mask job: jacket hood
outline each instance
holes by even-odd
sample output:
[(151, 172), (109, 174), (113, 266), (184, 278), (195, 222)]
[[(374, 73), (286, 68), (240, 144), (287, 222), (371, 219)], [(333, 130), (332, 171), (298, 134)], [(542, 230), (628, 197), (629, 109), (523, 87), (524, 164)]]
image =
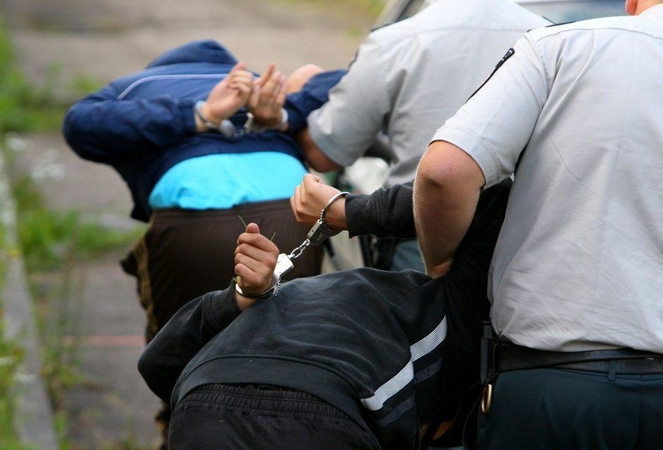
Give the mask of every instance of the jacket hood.
[(234, 55), (224, 47), (214, 40), (201, 40), (199, 41), (194, 41), (172, 49), (165, 52), (148, 64), (147, 68), (176, 64), (205, 61), (211, 63), (226, 64), (233, 65), (238, 62)]

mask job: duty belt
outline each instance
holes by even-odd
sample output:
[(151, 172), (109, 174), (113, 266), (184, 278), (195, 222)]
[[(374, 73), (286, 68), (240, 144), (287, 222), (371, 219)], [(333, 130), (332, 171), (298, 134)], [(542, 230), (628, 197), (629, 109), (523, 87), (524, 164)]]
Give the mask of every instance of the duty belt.
[(486, 324), (484, 338), (482, 342), (482, 381), (484, 385), (484, 390), (481, 397), (480, 408), (482, 414), (487, 415), (491, 407), (494, 381), (499, 373), (514, 370), (522, 370), (538, 368), (549, 368), (570, 369), (606, 373), (612, 378), (616, 374), (663, 374), (663, 354), (649, 352), (630, 349), (623, 349), (571, 352), (558, 352), (537, 350), (512, 344), (495, 343), (494, 337), (486, 333), (489, 324)]
[(663, 373), (663, 354), (649, 352), (630, 349), (623, 349), (571, 352), (558, 352), (538, 350), (511, 344), (498, 344), (495, 348), (495, 372), (499, 373), (512, 370), (519, 370), (546, 367), (562, 368), (600, 372), (609, 372), (625, 374), (644, 374)]

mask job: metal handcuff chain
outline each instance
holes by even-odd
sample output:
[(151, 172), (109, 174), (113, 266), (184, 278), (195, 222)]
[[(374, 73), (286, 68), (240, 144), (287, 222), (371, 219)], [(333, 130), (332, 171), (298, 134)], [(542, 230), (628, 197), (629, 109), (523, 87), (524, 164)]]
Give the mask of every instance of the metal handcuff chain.
[(207, 103), (201, 99), (194, 104), (194, 113), (201, 121), (208, 131), (219, 133), (228, 138), (236, 138), (253, 133), (259, 133), (267, 131), (273, 131), (282, 129), (289, 122), (289, 116), (286, 108), (281, 108), (281, 119), (279, 123), (274, 125), (258, 125), (253, 114), (248, 111), (246, 121), (243, 128), (238, 130), (230, 119), (223, 119), (219, 124), (215, 123), (208, 119), (202, 112), (202, 107)]
[(334, 202), (349, 195), (349, 192), (340, 192), (330, 198), (321, 212), (320, 217), (308, 233), (304, 242), (294, 249), (288, 254), (283, 253), (279, 254), (275, 268), (273, 279), (275, 280), (273, 285), (263, 293), (253, 295), (244, 293), (237, 283), (234, 289), (240, 294), (246, 297), (259, 299), (268, 297), (273, 295), (277, 297), (280, 287), (282, 277), (287, 273), (294, 268), (293, 260), (299, 257), (307, 247), (320, 245), (327, 239), (340, 233), (340, 230), (332, 230), (325, 224), (325, 218), (327, 211)]

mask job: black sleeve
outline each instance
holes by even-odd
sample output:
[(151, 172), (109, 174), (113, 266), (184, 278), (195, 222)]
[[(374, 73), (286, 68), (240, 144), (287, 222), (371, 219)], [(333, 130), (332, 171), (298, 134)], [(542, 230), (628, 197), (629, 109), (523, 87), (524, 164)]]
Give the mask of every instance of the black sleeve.
[(347, 195), (345, 204), (346, 220), (350, 236), (372, 234), (381, 237), (414, 238), (416, 234), (413, 213), (413, 181), (407, 183), (379, 189), (369, 195)]
[(138, 369), (150, 389), (165, 402), (169, 404), (171, 394), (179, 376), (188, 363), (204, 345), (225, 328), (241, 313), (235, 301), (233, 284), (226, 290), (207, 293), (184, 305), (159, 332), (151, 342), (145, 348), (138, 362)]
[[(509, 178), (488, 189), (481, 193), (473, 220), (468, 230), (455, 254), (451, 268), (446, 280), (449, 290), (447, 302), (448, 332), (458, 346), (458, 352), (455, 357), (460, 368), (462, 359), (474, 369), (478, 360), (475, 358), (479, 351), (482, 328), (482, 321), (488, 319), (490, 306), (487, 294), (490, 263), (506, 212), (506, 208), (512, 183)], [(478, 369), (474, 374), (478, 375)]]

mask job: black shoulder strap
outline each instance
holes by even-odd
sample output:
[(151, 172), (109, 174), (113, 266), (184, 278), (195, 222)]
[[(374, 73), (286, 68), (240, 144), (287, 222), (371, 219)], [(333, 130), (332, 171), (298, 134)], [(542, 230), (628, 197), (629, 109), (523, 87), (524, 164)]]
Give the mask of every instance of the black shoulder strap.
[(497, 64), (493, 70), (490, 74), (484, 81), (472, 94), (468, 99), (468, 100), (472, 98), (492, 77), (507, 60), (515, 54), (515, 50), (512, 48), (510, 48)]

